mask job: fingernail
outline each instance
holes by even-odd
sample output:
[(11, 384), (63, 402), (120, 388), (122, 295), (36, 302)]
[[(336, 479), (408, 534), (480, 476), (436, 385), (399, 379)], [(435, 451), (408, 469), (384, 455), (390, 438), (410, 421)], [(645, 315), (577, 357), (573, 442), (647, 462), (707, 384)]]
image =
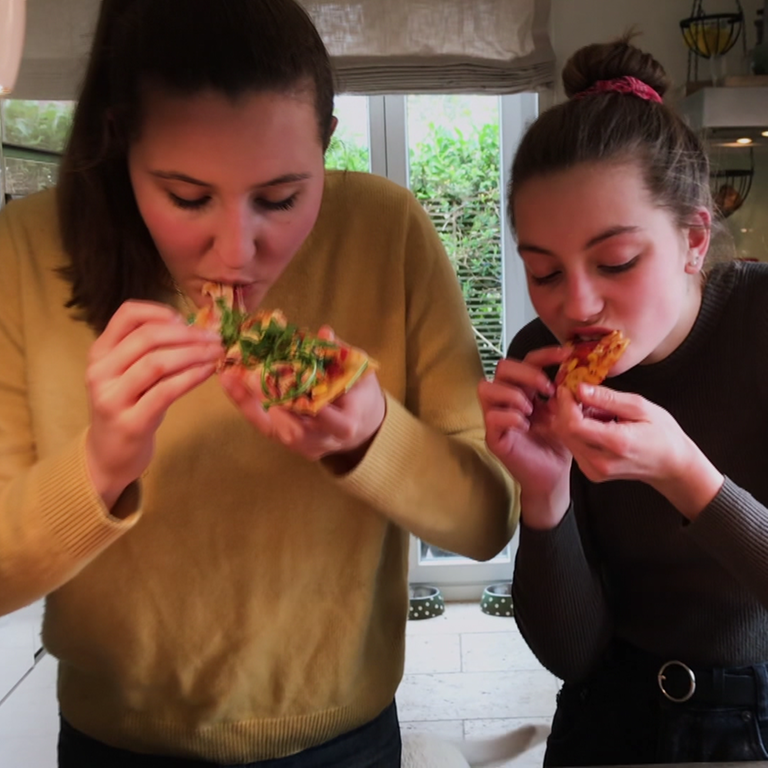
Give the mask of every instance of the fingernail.
[(587, 395), (585, 396), (590, 396), (594, 395), (595, 391), (595, 389), (592, 385), (582, 384), (582, 394)]

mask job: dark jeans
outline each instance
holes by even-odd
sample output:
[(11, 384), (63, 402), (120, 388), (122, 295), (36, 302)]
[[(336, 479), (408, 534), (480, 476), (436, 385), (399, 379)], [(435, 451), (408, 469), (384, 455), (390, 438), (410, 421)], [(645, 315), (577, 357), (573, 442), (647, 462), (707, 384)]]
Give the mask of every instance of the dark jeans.
[[(565, 684), (561, 689), (544, 760), (545, 767), (728, 761), (762, 761), (768, 759), (768, 670), (765, 664), (729, 670), (693, 669), (697, 682), (696, 689), (688, 702), (674, 702), (664, 697), (656, 677), (663, 661), (621, 644), (611, 650), (597, 671), (585, 683)], [(690, 690), (690, 678), (676, 665), (667, 672), (668, 692), (680, 699)]]
[[(241, 768), (352, 768), (401, 768), (401, 739), (396, 709), (393, 703), (371, 722), (349, 733), (341, 735), (331, 741), (289, 757), (244, 764), (240, 764)], [(110, 747), (79, 732), (62, 719), (58, 748), (58, 768), (211, 768), (217, 764), (181, 758), (145, 755)]]

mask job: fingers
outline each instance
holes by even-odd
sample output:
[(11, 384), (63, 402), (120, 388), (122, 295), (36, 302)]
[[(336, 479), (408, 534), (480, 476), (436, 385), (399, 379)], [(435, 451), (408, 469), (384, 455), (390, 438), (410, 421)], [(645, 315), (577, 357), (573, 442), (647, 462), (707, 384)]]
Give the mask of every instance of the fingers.
[(207, 380), (216, 371), (217, 362), (210, 362), (185, 369), (178, 373), (165, 378), (155, 384), (140, 397), (133, 411), (137, 422), (153, 425), (157, 425), (168, 408), (178, 399)]
[(503, 385), (493, 382), (481, 381), (478, 386), (478, 397), (484, 412), (499, 409), (518, 411), (526, 416), (530, 416), (534, 408), (532, 400), (520, 387)]
[(296, 416), (278, 407), (273, 407), (268, 411), (264, 409), (263, 399), (247, 385), (238, 371), (233, 368), (222, 371), (219, 377), (222, 386), (248, 420), (263, 434), (270, 438), (276, 438), (286, 444), (290, 444), (300, 439), (303, 433), (303, 429)]
[(552, 346), (540, 348), (527, 354), (524, 360), (525, 363), (533, 366), (543, 368), (558, 365), (567, 359), (571, 353), (571, 349), (566, 346)]
[(522, 387), (530, 398), (537, 393), (545, 397), (549, 397), (555, 394), (555, 387), (542, 368), (528, 362), (509, 359), (498, 361), (494, 382), (514, 387)]
[(155, 323), (162, 324), (171, 323), (183, 328), (186, 324), (184, 320), (172, 307), (154, 302), (132, 300), (122, 304), (114, 314), (104, 331), (94, 343), (93, 348), (94, 356), (99, 357), (115, 346), (133, 331), (145, 323)]

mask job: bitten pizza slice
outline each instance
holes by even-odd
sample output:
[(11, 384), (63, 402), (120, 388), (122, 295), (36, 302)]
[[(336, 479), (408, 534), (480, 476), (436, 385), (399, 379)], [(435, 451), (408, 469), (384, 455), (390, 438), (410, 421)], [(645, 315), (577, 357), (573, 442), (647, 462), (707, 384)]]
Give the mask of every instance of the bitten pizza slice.
[(288, 323), (282, 311), (261, 311), (251, 314), (245, 312), (237, 290), (230, 287), (207, 284), (203, 291), (212, 298), (211, 306), (200, 311), (194, 319), (196, 324), (219, 329), (225, 349), (225, 365), (237, 368), (246, 386), (262, 400), (265, 410), (276, 404), (299, 414), (315, 415), (324, 407), (346, 392), (364, 375), (378, 366), (361, 350), (336, 339), (326, 339)]
[(555, 379), (555, 386), (565, 385), (577, 398), (579, 384), (584, 383), (598, 385), (604, 381), (613, 367), (624, 353), (630, 342), (619, 330), (615, 330), (598, 339), (569, 342), (565, 345), (571, 349), (571, 354), (559, 367)]

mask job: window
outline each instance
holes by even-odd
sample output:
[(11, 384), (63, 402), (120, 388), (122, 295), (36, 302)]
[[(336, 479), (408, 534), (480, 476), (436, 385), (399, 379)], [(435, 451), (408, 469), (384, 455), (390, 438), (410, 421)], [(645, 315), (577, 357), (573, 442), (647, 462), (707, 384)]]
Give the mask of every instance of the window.
[(4, 162), (0, 167), (5, 199), (24, 196), (41, 189), (55, 185), (60, 157), (65, 145), (71, 125), (74, 106), (73, 102), (12, 100), (0, 101), (0, 123), (2, 127), (2, 158)]
[[(506, 221), (505, 178), (516, 147), (528, 123), (536, 117), (538, 105), (535, 93), (500, 97), (459, 95), (368, 96), (367, 103), (369, 126), (369, 157), (371, 170), (411, 188), (431, 216), (457, 272), (469, 310), (486, 374), (491, 375), (509, 340), (522, 325), (534, 316), (527, 294), (523, 268)], [(490, 563), (477, 563), (429, 545), (412, 537), (410, 559), (410, 582), (439, 585), (448, 598), (475, 599), (489, 582), (511, 580), (515, 540)], [(340, 136), (344, 121), (351, 118), (359, 123), (365, 116), (361, 102), (345, 102), (346, 108), (338, 110)]]
[(339, 121), (326, 154), (326, 167), (332, 169), (366, 172), (370, 170), (369, 126), (368, 99), (364, 96), (340, 95), (335, 99), (334, 112)]

